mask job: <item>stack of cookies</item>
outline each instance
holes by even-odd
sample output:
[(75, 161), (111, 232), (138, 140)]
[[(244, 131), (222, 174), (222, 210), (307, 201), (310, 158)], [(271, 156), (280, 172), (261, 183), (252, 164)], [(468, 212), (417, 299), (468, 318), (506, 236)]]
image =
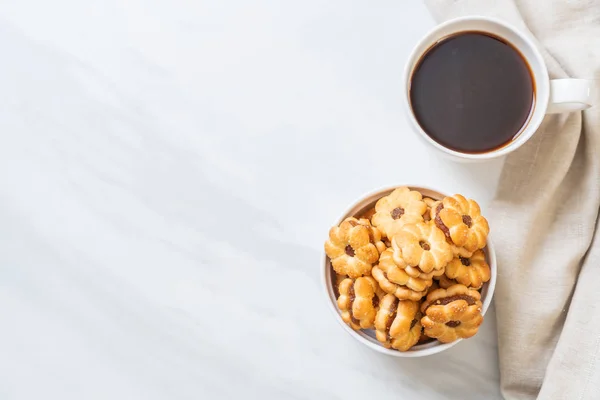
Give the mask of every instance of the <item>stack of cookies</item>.
[(331, 229), (325, 245), (325, 251), (336, 274), (336, 286), (339, 292), (337, 303), (344, 321), (354, 329), (375, 329), (377, 338), (385, 347), (405, 351), (417, 344), (434, 339), (446, 343), (475, 335), (483, 320), (480, 290), (484, 283), (490, 280), (491, 272), (483, 251), (489, 231), (488, 221), (481, 215), (478, 203), (459, 194), (436, 201), (406, 187), (399, 187), (388, 195), (378, 200), (374, 208), (357, 217), (350, 217)]

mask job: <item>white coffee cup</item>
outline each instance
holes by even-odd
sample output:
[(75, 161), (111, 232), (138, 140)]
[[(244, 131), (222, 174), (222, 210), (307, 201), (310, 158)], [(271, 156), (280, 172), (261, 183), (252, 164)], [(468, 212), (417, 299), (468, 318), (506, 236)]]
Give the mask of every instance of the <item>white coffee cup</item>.
[[(578, 111), (591, 107), (591, 98), (592, 82), (585, 79), (560, 79), (550, 80), (543, 57), (536, 45), (529, 35), (497, 19), (479, 16), (472, 16), (450, 20), (434, 28), (416, 45), (408, 59), (404, 73), (404, 80), (406, 85), (405, 96), (405, 106), (408, 117), (415, 131), (419, 136), (436, 149), (456, 160), (463, 161), (481, 161), (503, 156), (517, 149), (530, 139), (540, 125), (546, 114)], [(448, 148), (432, 139), (422, 128), (418, 122), (412, 110), (409, 90), (413, 73), (415, 68), (422, 57), (434, 44), (449, 36), (466, 31), (488, 33), (501, 38), (513, 45), (525, 59), (529, 66), (535, 83), (535, 103), (529, 119), (516, 138), (500, 148), (481, 153), (465, 153)]]

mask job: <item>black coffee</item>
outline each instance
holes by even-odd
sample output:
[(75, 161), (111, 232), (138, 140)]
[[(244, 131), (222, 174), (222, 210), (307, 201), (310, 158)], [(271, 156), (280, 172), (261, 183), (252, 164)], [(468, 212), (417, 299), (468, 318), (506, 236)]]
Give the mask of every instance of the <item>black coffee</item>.
[(502, 147), (514, 139), (526, 124), (534, 104), (534, 82), (528, 64), (517, 50), (504, 40), (481, 32), (464, 32), (449, 37), (442, 40), (429, 49), (416, 66), (411, 79), (410, 90), (411, 107), (421, 127), (432, 139), (446, 147), (465, 153), (481, 153)]

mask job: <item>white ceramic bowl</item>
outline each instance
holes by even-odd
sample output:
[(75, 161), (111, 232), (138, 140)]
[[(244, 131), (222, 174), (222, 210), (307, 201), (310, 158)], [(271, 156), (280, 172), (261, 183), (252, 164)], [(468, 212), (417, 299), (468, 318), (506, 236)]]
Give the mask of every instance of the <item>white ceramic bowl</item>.
[[(373, 330), (364, 330), (356, 331), (352, 329), (342, 320), (341, 315), (336, 303), (336, 296), (334, 290), (335, 274), (331, 266), (329, 258), (323, 253), (322, 272), (322, 281), (329, 306), (334, 316), (345, 331), (358, 341), (368, 347), (381, 353), (397, 357), (420, 357), (439, 353), (457, 344), (460, 340), (445, 344), (435, 341), (415, 346), (404, 352), (386, 348), (377, 341)], [(425, 196), (438, 200), (447, 195), (433, 189), (411, 185), (398, 185), (377, 190), (363, 196), (349, 207), (335, 223), (336, 226), (349, 216), (357, 216), (375, 205), (380, 198), (389, 194), (398, 186), (407, 186), (413, 190), (417, 190)], [(492, 241), (488, 236), (487, 245), (484, 251), (491, 270), (491, 280), (484, 284), (481, 291), (482, 303), (483, 303), (482, 314), (485, 314), (491, 303), (495, 287), (497, 271), (496, 257)]]

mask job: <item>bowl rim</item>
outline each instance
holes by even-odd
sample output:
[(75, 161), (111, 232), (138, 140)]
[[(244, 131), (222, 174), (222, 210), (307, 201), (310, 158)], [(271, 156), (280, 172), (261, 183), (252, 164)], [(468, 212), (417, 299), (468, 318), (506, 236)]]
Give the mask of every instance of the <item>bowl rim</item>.
[[(337, 306), (337, 300), (333, 292), (331, 268), (329, 267), (328, 258), (323, 249), (322, 253), (321, 272), (321, 281), (329, 308), (342, 328), (354, 338), (366, 346), (376, 351), (390, 356), (406, 358), (422, 357), (439, 353), (448, 349), (459, 343), (462, 339), (457, 340), (453, 342), (444, 344), (437, 341), (429, 343), (423, 344), (421, 348), (404, 352), (392, 349), (388, 349), (371, 338), (367, 334), (362, 331), (355, 331), (342, 320), (340, 311)], [(332, 226), (337, 226), (346, 218), (363, 202), (371, 197), (380, 196), (380, 198), (388, 194), (396, 188), (405, 186), (411, 189), (422, 193), (422, 190), (436, 193), (442, 196), (449, 196), (444, 192), (427, 186), (408, 184), (400, 184), (381, 187), (363, 194), (356, 200), (350, 204)], [(485, 251), (488, 259), (491, 271), (491, 276), (485, 287), (485, 297), (482, 292), (482, 316), (485, 315), (491, 304), (495, 289), (497, 273), (497, 263), (494, 245), (490, 235), (488, 235)]]

